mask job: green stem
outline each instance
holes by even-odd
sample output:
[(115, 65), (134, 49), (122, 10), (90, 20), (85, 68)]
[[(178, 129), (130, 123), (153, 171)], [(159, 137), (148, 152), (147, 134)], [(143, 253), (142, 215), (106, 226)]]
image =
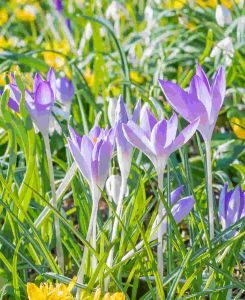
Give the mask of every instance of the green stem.
[(211, 151), (211, 145), (210, 141), (205, 141), (206, 153), (206, 162), (207, 172), (206, 176), (207, 184), (208, 204), (209, 218), (209, 229), (210, 239), (211, 241), (214, 237), (214, 207), (213, 198), (212, 179), (212, 170)]
[[(52, 195), (52, 204), (55, 209), (57, 209), (57, 201), (55, 189), (54, 171), (53, 168), (51, 152), (50, 148), (50, 144), (48, 134), (43, 134), (48, 164), (50, 179), (50, 183)], [(54, 218), (55, 231), (56, 239), (56, 251), (58, 263), (63, 275), (64, 273), (64, 257), (62, 245), (61, 241), (60, 228), (59, 218), (55, 215)]]

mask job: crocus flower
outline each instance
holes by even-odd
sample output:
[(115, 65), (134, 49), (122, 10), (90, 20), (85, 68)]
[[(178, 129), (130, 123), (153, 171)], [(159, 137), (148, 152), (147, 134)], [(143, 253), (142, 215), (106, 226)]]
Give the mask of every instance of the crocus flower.
[(128, 120), (129, 121), (135, 124), (136, 124), (139, 117), (140, 113), (141, 102), (139, 100), (136, 105), (132, 115), (130, 119), (129, 119), (124, 102), (122, 96), (120, 96), (117, 104), (116, 113), (116, 135), (117, 153), (119, 166), (121, 171), (121, 175), (126, 177), (127, 178), (130, 171), (132, 156), (132, 146), (125, 137), (123, 130), (123, 124), (127, 124)]
[(88, 136), (85, 135), (83, 136), (78, 135), (72, 127), (69, 127), (70, 134), (71, 138), (68, 138), (68, 145), (72, 155), (77, 164), (79, 169), (88, 182), (91, 188), (97, 186), (101, 189), (103, 189), (106, 179), (108, 175), (110, 162), (114, 146), (114, 129), (101, 129), (99, 126), (95, 125), (90, 132)]
[(69, 114), (70, 112), (71, 105), (74, 94), (74, 86), (72, 82), (65, 76), (64, 77), (58, 78), (56, 81), (57, 99), (61, 101), (64, 107), (64, 111)]
[(152, 162), (158, 174), (164, 170), (168, 157), (175, 151), (185, 144), (193, 135), (197, 128), (199, 123), (199, 119), (195, 120), (184, 129), (180, 133), (176, 138), (178, 123), (178, 119), (175, 113), (172, 116), (170, 120), (163, 119), (158, 121), (148, 107), (143, 107), (140, 118), (140, 128), (134, 121), (130, 121), (126, 124), (123, 124), (123, 131), (127, 139), (132, 145), (136, 147), (140, 150), (145, 153)]
[[(171, 207), (171, 212), (176, 223), (179, 224), (190, 212), (193, 208), (195, 203), (193, 196), (191, 195), (180, 199), (182, 192), (183, 194), (184, 186), (180, 186), (173, 191), (170, 196)], [(156, 227), (161, 226), (162, 228), (162, 234), (165, 234), (167, 230), (167, 221), (166, 216), (167, 216), (165, 208), (163, 208), (162, 213), (163, 218), (160, 221), (158, 216), (156, 218), (153, 224), (150, 235), (150, 241), (157, 239)], [(135, 251), (134, 249), (130, 251), (122, 258), (123, 261), (127, 259), (134, 254)], [(136, 245), (135, 249), (139, 250), (143, 247), (144, 243), (143, 240)], [(159, 221), (163, 222), (159, 226)]]
[(46, 82), (43, 80), (40, 74), (37, 73), (34, 79), (33, 90), (33, 98), (29, 97), (25, 99), (26, 101), (27, 108), (34, 122), (42, 134), (47, 134), (49, 129), (49, 121), (52, 109), (54, 104), (55, 98), (56, 88), (55, 81), (55, 75), (53, 69), (51, 68), (48, 73)]
[[(184, 187), (183, 185), (173, 191), (170, 196), (170, 200), (172, 208), (171, 207), (171, 212), (176, 223), (179, 224), (190, 212), (193, 209), (195, 201), (192, 195), (185, 197), (180, 199), (181, 194), (183, 193)], [(158, 226), (162, 226), (162, 233), (165, 234), (167, 230), (167, 220), (168, 219), (164, 218), (161, 225)], [(152, 234), (155, 230), (155, 229), (158, 225), (159, 221), (160, 221), (158, 216), (157, 216), (152, 228)], [(161, 215), (166, 216), (166, 211), (164, 207)], [(153, 240), (157, 238), (156, 232), (152, 237), (151, 240)]]
[(212, 85), (211, 86), (206, 75), (200, 65), (197, 65), (196, 71), (196, 75), (192, 78), (189, 89), (188, 91), (184, 91), (180, 86), (172, 82), (159, 79), (159, 83), (166, 98), (172, 107), (185, 119), (189, 122), (193, 122), (196, 118), (200, 118), (198, 129), (202, 135), (205, 141), (210, 141), (219, 112), (224, 100), (226, 86), (225, 77), (225, 72), (223, 67), (219, 68), (214, 77)]
[(222, 228), (224, 230), (236, 222), (240, 219), (245, 216), (245, 193), (242, 189), (241, 186), (238, 186), (233, 190), (228, 191), (228, 183), (226, 183), (223, 188), (220, 195), (219, 204), (219, 216)]

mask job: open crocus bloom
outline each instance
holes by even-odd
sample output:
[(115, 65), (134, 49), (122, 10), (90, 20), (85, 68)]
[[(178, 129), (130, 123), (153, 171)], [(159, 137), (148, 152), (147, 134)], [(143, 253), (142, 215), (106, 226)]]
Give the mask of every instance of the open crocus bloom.
[(71, 138), (68, 138), (68, 145), (72, 155), (79, 169), (88, 182), (92, 191), (97, 185), (101, 189), (103, 189), (106, 179), (108, 175), (110, 162), (112, 155), (114, 147), (114, 129), (102, 129), (96, 125), (92, 129), (86, 137), (86, 135), (82, 136), (78, 135), (72, 127), (69, 127), (70, 134)]
[(157, 172), (161, 172), (165, 167), (168, 158), (171, 154), (182, 146), (192, 137), (195, 132), (197, 128), (199, 123), (199, 119), (195, 120), (179, 133), (176, 138), (178, 123), (178, 119), (176, 113), (174, 113), (169, 121), (164, 119), (157, 121), (155, 117), (148, 107), (144, 106), (142, 109), (140, 119), (140, 127), (134, 122), (130, 120), (127, 124), (123, 124), (123, 130), (126, 137), (129, 142), (147, 155), (152, 162)]
[(236, 222), (240, 219), (245, 216), (245, 193), (242, 189), (241, 186), (238, 186), (233, 190), (228, 191), (228, 184), (227, 182), (224, 186), (220, 195), (219, 204), (219, 216), (222, 227), (223, 231), (224, 230)]
[[(171, 205), (172, 207), (171, 212), (176, 223), (179, 224), (190, 212), (193, 209), (195, 201), (192, 195), (180, 199), (180, 197), (183, 191), (184, 187), (183, 185), (176, 189), (171, 193), (170, 198)], [(162, 226), (163, 230), (162, 229), (163, 234), (165, 234), (167, 230), (167, 224), (166, 211), (167, 210), (163, 209), (162, 214), (164, 217), (160, 226)], [(158, 225), (160, 220), (159, 219), (157, 215), (155, 222), (153, 223), (152, 230), (152, 234), (151, 240), (153, 240), (157, 238), (157, 234), (155, 233), (155, 229)]]
[(132, 157), (132, 146), (128, 141), (125, 136), (123, 130), (123, 124), (127, 124), (128, 121), (132, 122), (137, 123), (140, 113), (141, 104), (140, 100), (136, 105), (132, 115), (130, 119), (126, 110), (126, 109), (122, 96), (120, 96), (117, 104), (116, 111), (116, 139), (117, 149), (118, 161), (119, 165), (122, 175), (126, 176), (127, 177), (130, 170)]
[(184, 91), (180, 86), (172, 82), (159, 79), (159, 83), (166, 98), (172, 107), (185, 119), (189, 122), (193, 122), (196, 118), (200, 118), (198, 129), (202, 135), (205, 141), (210, 141), (218, 115), (224, 100), (226, 87), (225, 76), (225, 72), (223, 67), (219, 68), (214, 77), (212, 85), (211, 86), (206, 75), (200, 65), (197, 65), (196, 72), (191, 81), (190, 86), (188, 91)]

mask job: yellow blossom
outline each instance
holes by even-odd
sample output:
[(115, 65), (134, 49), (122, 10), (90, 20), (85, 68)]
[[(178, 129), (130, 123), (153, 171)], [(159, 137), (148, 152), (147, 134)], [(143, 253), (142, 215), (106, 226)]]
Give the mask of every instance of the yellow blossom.
[(48, 51), (43, 53), (44, 59), (46, 63), (56, 69), (61, 67), (64, 66), (65, 62), (65, 59), (63, 55), (67, 55), (69, 53), (70, 49), (69, 42), (68, 44), (67, 40), (61, 40), (63, 41), (59, 41), (47, 42), (45, 45), (45, 49), (48, 50), (57, 51), (62, 53), (63, 54), (59, 54), (54, 52), (50, 52)]
[(4, 86), (6, 84), (5, 75), (6, 74), (2, 73), (0, 75), (0, 86)]
[(140, 84), (144, 83), (145, 79), (143, 76), (141, 76), (139, 72), (135, 71), (130, 71), (130, 79), (135, 82), (139, 84)]
[(239, 139), (245, 140), (245, 118), (241, 118), (233, 117), (230, 119), (230, 123), (233, 130), (236, 135)]
[(9, 38), (11, 39), (7, 39), (3, 36), (0, 36), (0, 52), (3, 51), (3, 50), (8, 48), (13, 45), (13, 39)]
[(1, 8), (0, 11), (0, 26), (3, 26), (8, 20), (8, 13), (6, 9), (5, 8)]
[(48, 283), (42, 284), (38, 288), (35, 284), (31, 283), (27, 283), (27, 289), (28, 299), (31, 300), (72, 300), (74, 299), (72, 293), (71, 295), (71, 291), (75, 284), (77, 278), (73, 278), (70, 283), (69, 285), (61, 284), (63, 283), (58, 283), (54, 285), (52, 283)]
[(15, 12), (16, 16), (17, 19), (24, 22), (31, 22), (35, 20), (36, 18), (37, 13), (39, 8), (38, 4), (33, 5), (29, 4), (25, 5), (21, 8), (17, 8)]
[(95, 77), (93, 73), (92, 73), (90, 68), (88, 66), (85, 71), (84, 76), (88, 85), (91, 87), (93, 86)]

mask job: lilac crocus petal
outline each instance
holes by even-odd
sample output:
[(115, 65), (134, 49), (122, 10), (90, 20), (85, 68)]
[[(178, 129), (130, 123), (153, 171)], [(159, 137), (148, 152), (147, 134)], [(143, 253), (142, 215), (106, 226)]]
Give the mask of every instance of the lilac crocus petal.
[(43, 82), (43, 80), (40, 74), (38, 73), (36, 73), (34, 78), (33, 85), (33, 93), (35, 94), (39, 85), (39, 84)]
[(21, 99), (21, 93), (17, 85), (13, 84), (9, 84), (10, 91), (10, 95), (8, 103), (9, 107), (16, 112), (19, 112), (19, 107)]
[(167, 122), (167, 129), (166, 138), (165, 147), (169, 146), (174, 140), (176, 137), (178, 126), (178, 118), (176, 114), (174, 112), (172, 116)]
[(54, 95), (54, 99), (56, 96), (56, 78), (55, 73), (53, 68), (50, 68), (47, 75), (47, 80), (49, 83)]
[(42, 111), (44, 110), (51, 109), (52, 106), (54, 102), (54, 96), (53, 92), (49, 83), (44, 81), (39, 84), (36, 91), (34, 95), (34, 99), (35, 105), (38, 111)]
[[(223, 230), (224, 230), (230, 226), (244, 216), (245, 201), (244, 197), (245, 193), (241, 188), (242, 187), (238, 186), (233, 190), (228, 191), (228, 183), (225, 183), (225, 184), (221, 192), (219, 202), (219, 216), (221, 225)], [(233, 236), (235, 234), (235, 230), (234, 232), (231, 232), (229, 236)]]
[(133, 121), (134, 121), (136, 124), (138, 120), (140, 115), (141, 105), (141, 100), (139, 99), (134, 109), (131, 119)]
[(100, 136), (101, 134), (101, 130), (99, 126), (97, 125), (96, 125), (90, 130), (89, 135), (89, 136), (92, 142), (95, 143)]
[(59, 12), (62, 12), (63, 9), (63, 5), (62, 0), (54, 0), (54, 5), (55, 9)]
[(173, 142), (173, 144), (169, 146), (171, 150), (171, 152), (173, 152), (181, 147), (187, 142), (189, 141), (192, 136), (193, 136), (197, 129), (199, 124), (199, 119), (196, 119), (196, 120), (184, 128), (176, 138)]
[(168, 122), (164, 119), (156, 123), (151, 133), (151, 143), (154, 149), (155, 155), (159, 155), (163, 153), (164, 149), (164, 146), (166, 142), (167, 123)]
[(124, 135), (123, 129), (122, 127), (122, 123), (120, 122), (118, 122), (116, 126), (116, 138), (118, 150), (121, 151), (122, 154), (126, 156), (130, 156), (132, 148), (132, 146), (127, 140)]
[(70, 126), (68, 126), (68, 128), (72, 141), (72, 142), (77, 144), (79, 149), (81, 148), (82, 137)]
[(129, 121), (127, 124), (123, 124), (123, 131), (125, 136), (130, 143), (134, 146), (138, 148), (146, 154), (148, 155), (152, 155), (152, 151), (151, 144), (146, 135), (144, 131), (136, 125), (133, 121)]
[(74, 95), (74, 87), (72, 81), (69, 80), (65, 77), (61, 77), (56, 80), (57, 93), (57, 97), (60, 101), (64, 103), (71, 102)]
[(210, 93), (211, 89), (210, 86), (209, 81), (203, 69), (200, 64), (197, 64), (196, 67), (196, 75), (201, 78), (202, 81), (204, 82), (206, 86)]
[(153, 128), (157, 122), (157, 121), (154, 115), (150, 110), (148, 107), (149, 106), (144, 105), (142, 108), (140, 115), (140, 126), (141, 128), (144, 132), (146, 136), (150, 139), (151, 133), (151, 132)]
[(215, 123), (218, 116), (218, 114), (223, 104), (224, 99), (225, 95), (226, 85), (225, 72), (223, 67), (220, 67), (218, 71), (216, 72), (212, 86), (211, 91), (212, 98), (213, 104), (211, 112), (211, 121)]
[(91, 173), (89, 165), (87, 163), (86, 158), (83, 157), (80, 150), (77, 146), (72, 140), (68, 138), (68, 146), (72, 155), (74, 160), (83, 176), (85, 177), (89, 184), (91, 184), (92, 179), (91, 177)]
[(184, 189), (184, 185), (182, 185), (180, 186), (173, 191), (171, 193), (170, 197), (171, 201), (171, 205), (173, 205), (180, 197)]
[(128, 121), (128, 116), (125, 105), (123, 99), (124, 98), (120, 95), (117, 105), (116, 112), (116, 121), (124, 123), (127, 123)]

